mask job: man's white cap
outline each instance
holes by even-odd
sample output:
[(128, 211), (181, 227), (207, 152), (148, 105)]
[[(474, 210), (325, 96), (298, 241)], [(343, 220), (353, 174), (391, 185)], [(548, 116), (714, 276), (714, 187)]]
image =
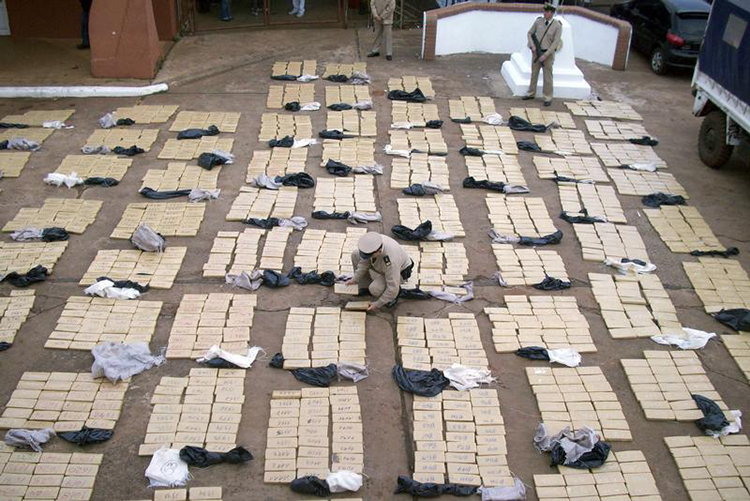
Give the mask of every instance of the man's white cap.
[(358, 242), (358, 248), (361, 254), (369, 255), (372, 254), (381, 248), (383, 244), (383, 239), (381, 234), (374, 232), (368, 232), (361, 237)]

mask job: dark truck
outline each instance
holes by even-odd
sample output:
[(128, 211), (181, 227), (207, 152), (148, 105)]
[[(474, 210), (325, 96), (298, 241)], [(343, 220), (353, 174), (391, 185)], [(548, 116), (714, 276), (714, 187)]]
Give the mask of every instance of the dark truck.
[(699, 135), (699, 156), (708, 167), (719, 168), (728, 161), (735, 146), (750, 138), (750, 0), (714, 0), (712, 6), (703, 43), (693, 77), (694, 115), (703, 117)]

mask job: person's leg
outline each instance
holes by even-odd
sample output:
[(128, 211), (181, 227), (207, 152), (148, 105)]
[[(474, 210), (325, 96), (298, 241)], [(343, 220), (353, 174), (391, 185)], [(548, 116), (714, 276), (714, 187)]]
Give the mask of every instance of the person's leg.
[(385, 278), (383, 275), (372, 272), (370, 274), (372, 281), (369, 285), (369, 291), (372, 296), (378, 298), (384, 293), (386, 289), (386, 285)]
[(298, 4), (299, 0), (292, 0), (292, 10), (288, 13), (291, 15), (296, 15), (298, 12)]
[(527, 97), (534, 97), (536, 93), (537, 86), (540, 69), (541, 65), (539, 61), (537, 61), (532, 63), (532, 68), (530, 82), (528, 90), (526, 94)]
[(231, 0), (221, 0), (220, 19), (224, 21), (228, 21), (232, 19), (231, 10)]
[(553, 70), (554, 56), (546, 61), (545, 62), (543, 70), (543, 96), (545, 103), (551, 102), (553, 97)]
[(385, 42), (385, 46), (386, 54), (387, 58), (391, 58), (392, 54), (392, 24), (387, 24), (383, 26)]
[(374, 42), (370, 54), (379, 54), (383, 36), (384, 26), (382, 23), (375, 21), (374, 20), (375, 36)]
[[(369, 275), (365, 275), (358, 283), (358, 287), (360, 291), (367, 290), (371, 282), (371, 279)], [(356, 269), (361, 259), (360, 255), (358, 250), (356, 250), (351, 253), (351, 259), (354, 271)]]
[(82, 12), (81, 25), (81, 36), (82, 42), (78, 47), (82, 49), (88, 48), (90, 47), (89, 30), (88, 26), (89, 22), (89, 16), (90, 12), (89, 9), (84, 8)]
[(298, 0), (297, 9), (298, 9), (297, 16), (298, 17), (302, 17), (305, 13), (305, 1), (307, 0)]

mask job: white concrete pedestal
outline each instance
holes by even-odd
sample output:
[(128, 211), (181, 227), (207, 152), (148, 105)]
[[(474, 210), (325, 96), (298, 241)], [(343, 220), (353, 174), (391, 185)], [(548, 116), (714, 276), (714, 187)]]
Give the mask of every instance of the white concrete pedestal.
[[(591, 88), (584, 78), (583, 74), (576, 66), (571, 26), (563, 17), (555, 16), (562, 24), (562, 36), (563, 46), (561, 50), (556, 53), (553, 68), (554, 98), (587, 99), (591, 93)], [(514, 96), (525, 95), (528, 89), (531, 76), (532, 53), (527, 49), (521, 52), (512, 53), (510, 60), (503, 63), (501, 70), (501, 74)], [(543, 73), (540, 70), (537, 86), (536, 96), (542, 97)]]

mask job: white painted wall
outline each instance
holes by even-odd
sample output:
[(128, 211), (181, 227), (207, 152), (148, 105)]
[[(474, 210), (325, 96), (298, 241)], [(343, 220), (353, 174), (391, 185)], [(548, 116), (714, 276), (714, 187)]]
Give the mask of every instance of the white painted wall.
[[(527, 43), (526, 33), (539, 14), (519, 12), (477, 10), (437, 19), (435, 56), (462, 53), (481, 52), (499, 54), (508, 54), (525, 50)], [(594, 21), (578, 15), (567, 15), (563, 17), (571, 24), (575, 57), (609, 66), (613, 63), (619, 31), (615, 27)]]

